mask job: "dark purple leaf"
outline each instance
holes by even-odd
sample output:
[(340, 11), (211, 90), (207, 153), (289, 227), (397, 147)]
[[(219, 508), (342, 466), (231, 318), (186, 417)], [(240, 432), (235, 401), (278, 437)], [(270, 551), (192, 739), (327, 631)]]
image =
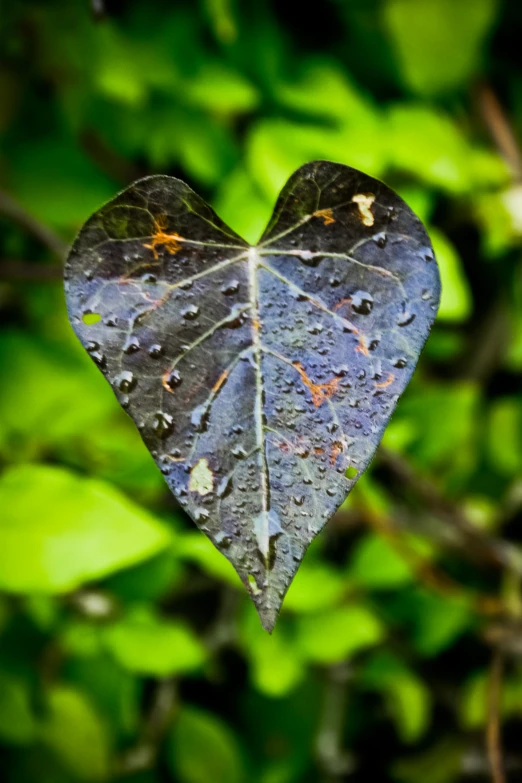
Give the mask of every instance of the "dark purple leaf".
[(245, 243), (183, 182), (163, 175), (139, 180), (91, 217), (79, 234), (68, 259), (66, 275), (69, 316), (78, 337), (111, 384), (119, 400), (133, 419), (176, 498), (236, 569), (252, 597), (265, 628), (272, 629), (286, 591), (309, 544), (340, 505), (371, 460), (398, 399), (411, 376), (437, 310), (440, 285), (432, 248), (423, 226), (406, 204), (384, 184), (348, 167), (328, 162), (313, 162), (298, 169), (283, 189), (268, 227), (257, 246)]

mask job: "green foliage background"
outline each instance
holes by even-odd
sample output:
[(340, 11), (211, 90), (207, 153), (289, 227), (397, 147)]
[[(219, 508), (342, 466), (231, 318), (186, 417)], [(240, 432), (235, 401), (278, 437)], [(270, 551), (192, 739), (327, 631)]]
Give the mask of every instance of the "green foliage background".
[[(517, 0), (329, 0), (309, 8), (264, 0), (96, 1), (13, 0), (0, 15), (0, 519), (0, 778), (10, 783), (126, 782), (131, 783), (307, 783), (344, 780), (442, 783), (489, 780), (485, 725), (492, 710), (491, 660), (504, 662), (501, 704), (507, 780), (522, 780), (521, 576), (522, 572), (522, 163), (515, 139), (522, 131), (522, 77), (518, 65), (522, 10)], [(244, 237), (255, 242), (270, 215), (277, 192), (297, 165), (321, 157), (361, 168), (397, 189), (429, 227), (441, 269), (443, 292), (440, 314), (410, 387), (401, 401), (374, 464), (309, 552), (289, 593), (273, 637), (266, 634), (230, 565), (180, 512), (129, 419), (75, 339), (66, 319), (57, 253), (93, 211), (136, 177), (157, 171), (185, 178)]]

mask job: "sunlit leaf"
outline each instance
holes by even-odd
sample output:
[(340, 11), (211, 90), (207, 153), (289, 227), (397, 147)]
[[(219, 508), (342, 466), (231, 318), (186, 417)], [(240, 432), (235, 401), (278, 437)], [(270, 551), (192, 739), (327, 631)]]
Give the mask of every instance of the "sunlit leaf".
[(349, 572), (350, 576), (358, 583), (372, 589), (391, 589), (399, 587), (413, 580), (414, 574), (405, 557), (395, 550), (384, 538), (377, 536), (366, 536), (358, 545), (354, 553)]
[(259, 101), (259, 95), (255, 87), (242, 74), (231, 69), (220, 62), (208, 62), (201, 66), (198, 75), (185, 85), (184, 92), (185, 99), (199, 106), (221, 113), (238, 113), (250, 111), (255, 108)]
[(104, 630), (104, 642), (119, 663), (130, 671), (147, 675), (166, 676), (194, 670), (200, 667), (205, 659), (205, 652), (201, 643), (184, 623), (156, 617), (145, 609), (141, 610), (137, 609)]
[(330, 611), (300, 618), (298, 628), (298, 648), (302, 656), (311, 661), (327, 664), (343, 660), (377, 644), (384, 639), (384, 629), (376, 615), (368, 608), (362, 605), (354, 604)]
[(438, 317), (442, 320), (456, 322), (465, 320), (470, 314), (472, 306), (471, 293), (460, 259), (456, 250), (449, 240), (439, 230), (433, 230), (430, 234), (437, 257), (441, 277), (442, 291)]
[(210, 539), (231, 561), (254, 600), (266, 629), (272, 629), (285, 593), (307, 547), (342, 502), (371, 459), (398, 398), (409, 381), (439, 304), (439, 277), (431, 246), (421, 223), (402, 200), (385, 185), (353, 169), (334, 163), (314, 162), (299, 169), (284, 187), (265, 233), (257, 245), (249, 247), (183, 182), (163, 175), (138, 181), (95, 214), (85, 225), (71, 250), (66, 271), (69, 314), (75, 331), (136, 424), (175, 496)]
[(389, 112), (389, 141), (393, 150), (392, 165), (420, 180), (452, 193), (460, 193), (468, 191), (473, 185), (470, 168), (472, 151), (459, 127), (448, 115), (421, 104), (404, 103), (392, 105)]
[(129, 501), (116, 490), (103, 482), (79, 477), (61, 468), (32, 465), (22, 465), (5, 471), (0, 481), (0, 588), (7, 591), (57, 593), (75, 588), (84, 582), (112, 573), (120, 568), (140, 562), (165, 548), (170, 542), (169, 531), (144, 510)]

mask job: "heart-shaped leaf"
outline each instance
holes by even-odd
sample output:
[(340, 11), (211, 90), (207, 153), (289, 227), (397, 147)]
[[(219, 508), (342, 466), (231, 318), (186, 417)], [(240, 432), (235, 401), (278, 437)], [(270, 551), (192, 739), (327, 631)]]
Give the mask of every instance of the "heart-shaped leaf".
[(313, 162), (296, 171), (283, 190), (266, 231), (257, 246), (249, 246), (217, 217), (213, 210), (184, 183), (168, 176), (147, 177), (130, 186), (88, 220), (71, 249), (66, 270), (69, 315), (76, 333), (135, 422), (176, 498), (236, 569), (256, 605), (265, 629), (272, 629), (286, 591), (309, 544), (340, 505), (370, 461), (398, 399), (411, 376), (437, 310), (440, 285), (432, 248), (423, 226), (405, 203), (386, 185), (351, 168), (328, 162)]

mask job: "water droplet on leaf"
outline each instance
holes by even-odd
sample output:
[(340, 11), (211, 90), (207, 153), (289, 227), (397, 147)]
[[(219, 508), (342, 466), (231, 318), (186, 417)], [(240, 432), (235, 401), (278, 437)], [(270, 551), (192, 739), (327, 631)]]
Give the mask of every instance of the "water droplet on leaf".
[(351, 297), (351, 304), (353, 311), (361, 315), (369, 315), (372, 310), (374, 301), (372, 295), (365, 291), (356, 291)]
[(162, 439), (168, 437), (174, 431), (174, 421), (172, 416), (163, 412), (157, 412), (154, 417), (152, 427), (156, 435)]

